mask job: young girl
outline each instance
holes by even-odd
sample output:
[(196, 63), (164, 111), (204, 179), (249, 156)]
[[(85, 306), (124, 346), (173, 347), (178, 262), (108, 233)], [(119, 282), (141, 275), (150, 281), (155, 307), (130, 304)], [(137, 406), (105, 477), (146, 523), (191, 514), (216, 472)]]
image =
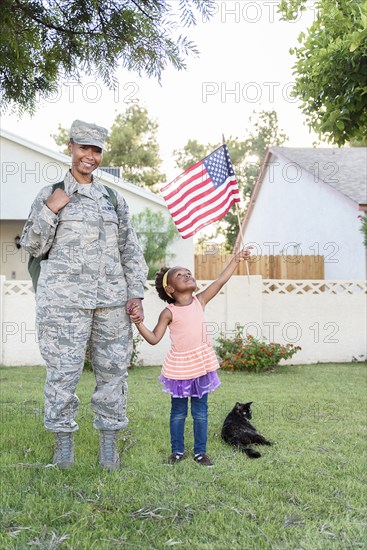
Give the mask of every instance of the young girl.
[(171, 465), (184, 459), (184, 429), (188, 408), (188, 398), (191, 397), (191, 410), (194, 428), (194, 459), (197, 463), (208, 466), (214, 465), (206, 453), (208, 425), (208, 393), (219, 387), (220, 381), (216, 372), (219, 366), (215, 353), (207, 337), (204, 316), (205, 305), (216, 295), (234, 272), (239, 262), (249, 258), (251, 246), (234, 256), (218, 278), (201, 292), (193, 294), (197, 287), (195, 279), (187, 268), (178, 266), (170, 268), (164, 267), (156, 275), (155, 284), (159, 297), (169, 305), (159, 315), (158, 323), (151, 332), (140, 320), (136, 311), (132, 308), (130, 314), (140, 333), (148, 343), (155, 345), (160, 341), (169, 327), (172, 347), (166, 358), (159, 378), (163, 385), (163, 390), (171, 395), (170, 431), (172, 452), (167, 461)]

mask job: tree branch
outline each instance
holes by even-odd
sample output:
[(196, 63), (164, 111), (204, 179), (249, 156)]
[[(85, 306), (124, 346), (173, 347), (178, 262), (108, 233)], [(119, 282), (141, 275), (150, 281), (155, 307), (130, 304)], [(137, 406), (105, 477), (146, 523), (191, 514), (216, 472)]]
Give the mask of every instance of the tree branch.
[(143, 9), (139, 4), (139, 3), (134, 0), (131, 0), (132, 2), (137, 8), (140, 11), (147, 17), (152, 21), (153, 21), (153, 18), (147, 13)]
[[(65, 35), (82, 36), (87, 33), (84, 31), (76, 31), (57, 25), (38, 16), (31, 10), (26, 6), (17, 0), (15, 1), (18, 7), (23, 13), (25, 16), (46, 28), (54, 30), (61, 33)], [(101, 33), (96, 33), (91, 31), (87, 31), (89, 35), (98, 36), (103, 34)]]

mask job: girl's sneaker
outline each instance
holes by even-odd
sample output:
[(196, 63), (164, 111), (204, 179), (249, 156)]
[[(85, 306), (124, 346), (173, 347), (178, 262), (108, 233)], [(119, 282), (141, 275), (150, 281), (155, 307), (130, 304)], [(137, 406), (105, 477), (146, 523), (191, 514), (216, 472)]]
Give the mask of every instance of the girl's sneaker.
[(175, 452), (176, 453), (172, 453), (168, 458), (168, 464), (174, 464), (183, 460), (184, 458), (184, 457), (183, 453), (179, 453)]
[(210, 459), (207, 454), (200, 454), (195, 456), (194, 457), (194, 461), (202, 465), (209, 466), (214, 466), (213, 462)]

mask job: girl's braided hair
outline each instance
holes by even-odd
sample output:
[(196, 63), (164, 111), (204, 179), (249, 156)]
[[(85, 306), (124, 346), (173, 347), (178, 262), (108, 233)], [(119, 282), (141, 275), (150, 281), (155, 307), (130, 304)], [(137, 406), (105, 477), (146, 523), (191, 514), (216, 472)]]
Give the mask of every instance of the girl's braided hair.
[(170, 304), (175, 303), (175, 299), (168, 296), (165, 291), (163, 287), (163, 278), (165, 274), (171, 268), (167, 267), (162, 267), (157, 273), (156, 271), (155, 283), (155, 287), (160, 298), (164, 301), (170, 303)]

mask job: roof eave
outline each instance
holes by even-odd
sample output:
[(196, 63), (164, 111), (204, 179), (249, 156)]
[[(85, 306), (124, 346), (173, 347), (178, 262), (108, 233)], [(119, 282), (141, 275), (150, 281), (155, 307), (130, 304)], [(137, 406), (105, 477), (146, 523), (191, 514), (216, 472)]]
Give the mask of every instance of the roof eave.
[[(316, 175), (306, 167), (288, 156), (285, 155), (281, 150), (282, 148), (277, 146), (275, 151), (274, 146), (270, 146), (269, 149), (273, 155), (278, 157), (283, 160), (298, 166), (306, 173), (313, 179)], [(328, 188), (332, 193), (336, 194), (340, 197), (341, 196), (345, 200), (350, 203), (351, 202), (354, 206), (363, 204), (357, 200), (341, 191), (341, 190), (334, 187), (328, 182), (321, 177), (317, 180), (324, 185), (328, 186)]]
[[(70, 165), (71, 161), (70, 157), (62, 153), (56, 152), (41, 145), (40, 145), (6, 130), (0, 128), (0, 136), (13, 142), (42, 154), (66, 165)], [(116, 183), (116, 177), (100, 170), (99, 178), (108, 183), (127, 191), (145, 198), (162, 206), (166, 206), (165, 202), (163, 198), (146, 189), (125, 181), (119, 178)]]

